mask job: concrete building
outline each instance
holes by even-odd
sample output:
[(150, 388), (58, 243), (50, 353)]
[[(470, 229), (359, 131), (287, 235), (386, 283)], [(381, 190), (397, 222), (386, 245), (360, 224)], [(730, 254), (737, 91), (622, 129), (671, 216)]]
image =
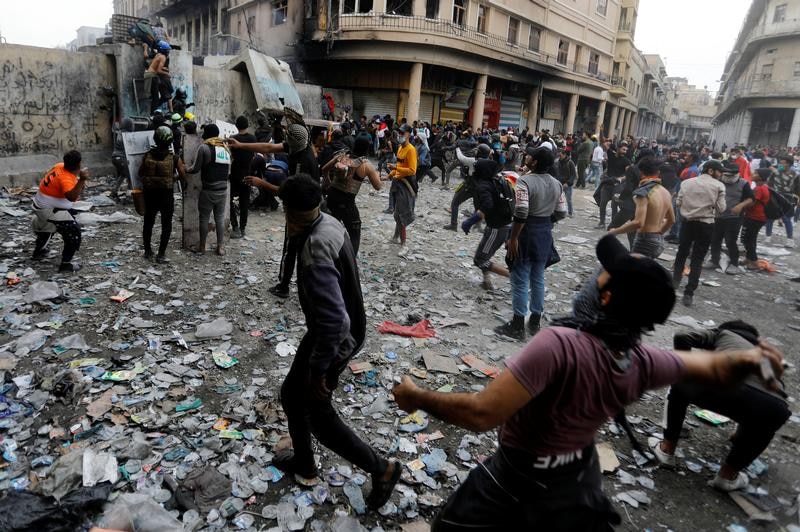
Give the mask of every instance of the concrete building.
[(67, 44), (66, 48), (71, 51), (76, 51), (85, 46), (93, 46), (97, 44), (97, 40), (105, 37), (107, 32), (106, 28), (82, 26), (76, 30), (76, 39)]
[(115, 10), (122, 14), (161, 19), (172, 39), (197, 57), (233, 54), (246, 45), (289, 63), (296, 79), (322, 84), (341, 109), (350, 108), (353, 116), (380, 114), (432, 122), (468, 120), (474, 127), (547, 129), (553, 132), (589, 131), (615, 138), (629, 134), (658, 137), (664, 128), (664, 65), (658, 56), (644, 56), (634, 45), (639, 0), (364, 0), (310, 0), (288, 4), (286, 0), (115, 0)]
[(711, 136), (713, 118), (716, 114), (715, 98), (705, 87), (701, 88), (689, 84), (687, 78), (669, 77), (664, 81), (667, 93), (666, 116), (667, 124), (666, 137), (671, 140), (684, 141), (709, 140)]
[(713, 138), (718, 144), (787, 147), (800, 145), (800, 0), (753, 0), (735, 44), (727, 60), (717, 101), (717, 114), (714, 120)]

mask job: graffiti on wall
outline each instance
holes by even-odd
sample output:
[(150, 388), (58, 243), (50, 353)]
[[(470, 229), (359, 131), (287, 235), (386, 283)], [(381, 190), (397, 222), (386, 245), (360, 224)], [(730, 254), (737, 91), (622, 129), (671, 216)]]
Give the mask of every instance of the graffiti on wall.
[(109, 125), (109, 112), (100, 107), (110, 105), (106, 97), (98, 95), (99, 87), (110, 84), (104, 79), (99, 58), (87, 55), (79, 60), (59, 61), (59, 52), (43, 51), (38, 59), (36, 50), (4, 59), (0, 53), (0, 156), (26, 155), (44, 153), (60, 154), (71, 149), (88, 150), (104, 148), (110, 146)]

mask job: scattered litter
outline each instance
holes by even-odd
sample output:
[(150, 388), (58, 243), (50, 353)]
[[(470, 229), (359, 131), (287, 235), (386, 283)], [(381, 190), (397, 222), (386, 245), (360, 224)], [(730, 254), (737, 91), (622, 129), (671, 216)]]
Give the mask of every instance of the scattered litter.
[(422, 352), (423, 361), (428, 371), (441, 372), (453, 374), (457, 374), (460, 373), (456, 362), (452, 357), (439, 355), (432, 352), (432, 351), (427, 350)]
[(600, 468), (602, 473), (613, 472), (621, 465), (612, 447), (608, 442), (601, 442), (596, 445), (597, 452), (599, 457)]
[(724, 424), (730, 421), (730, 418), (724, 416), (705, 409), (698, 409), (694, 411), (695, 418), (696, 417), (703, 420), (713, 425), (719, 425)]
[(378, 332), (382, 334), (391, 334), (408, 337), (423, 338), (430, 338), (436, 336), (436, 331), (433, 329), (429, 320), (424, 319), (412, 326), (404, 326), (388, 321), (382, 322), (378, 327)]

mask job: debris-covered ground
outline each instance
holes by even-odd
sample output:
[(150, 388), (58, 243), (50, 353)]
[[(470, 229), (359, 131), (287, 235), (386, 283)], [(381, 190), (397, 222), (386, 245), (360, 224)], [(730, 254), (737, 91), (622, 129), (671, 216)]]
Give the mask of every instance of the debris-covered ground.
[[(157, 530), (213, 528), (315, 530), (421, 530), (471, 467), (494, 450), (496, 434), (473, 434), (419, 414), (399, 413), (389, 393), (395, 377), (411, 373), (425, 386), (443, 391), (479, 390), (519, 345), (493, 335), (492, 328), (511, 315), (509, 282), (497, 279), (495, 292), (484, 293), (471, 257), (481, 235), (444, 231), (451, 193), (425, 182), (417, 206), (418, 219), (409, 230), (410, 254), (402, 260), (389, 240), (394, 222), (386, 213), (387, 193), (359, 195), (364, 228), (359, 262), (370, 328), (365, 348), (344, 375), (334, 398), (342, 416), (377, 449), (405, 464), (402, 482), (380, 514), (364, 513), (363, 498), (370, 488), (366, 476), (323, 448), (317, 447), (325, 482), (312, 490), (300, 488), (269, 464), (273, 454), (290, 444), (278, 389), (305, 328), (294, 290), (288, 301), (275, 298), (266, 291), (275, 282), (283, 236), (282, 211), (251, 213), (247, 239), (230, 241), (226, 258), (179, 251), (180, 224), (176, 224), (168, 265), (146, 263), (140, 249), (141, 222), (130, 206), (97, 206), (90, 213), (79, 258), (85, 268), (78, 274), (57, 274), (58, 258), (32, 263), (27, 194), (0, 196), (0, 271), (5, 279), (0, 292), (0, 443), (0, 491), (17, 498), (0, 502), (0, 530), (38, 511), (51, 517), (54, 524), (87, 523), (128, 530)], [(627, 530), (761, 530), (730, 497), (705, 486), (725, 454), (733, 422), (712, 426), (689, 413), (677, 471), (656, 470), (651, 463), (638, 466), (627, 439), (615, 425), (607, 424), (597, 440), (604, 443), (604, 463), (620, 461), (615, 471), (606, 473), (605, 489), (614, 499)], [(790, 396), (796, 396), (798, 329), (798, 254), (775, 246), (766, 257), (779, 268), (777, 273), (749, 273), (733, 277), (706, 269), (692, 309), (677, 305), (670, 323), (658, 329), (650, 340), (667, 347), (674, 331), (687, 326), (705, 327), (736, 317), (748, 319), (783, 349), (792, 365), (785, 379)], [(800, 415), (794, 415), (751, 469), (751, 502), (774, 521), (765, 529), (798, 529)], [(567, 313), (574, 290), (594, 267), (596, 209), (588, 191), (575, 191), (576, 215), (556, 227), (561, 262), (547, 271), (546, 314)], [(642, 444), (659, 435), (664, 391), (647, 395), (627, 412)], [(377, 326), (385, 320), (410, 325), (427, 318), (437, 335), (424, 340), (378, 333)], [(179, 504), (198, 507), (179, 515)], [(102, 195), (103, 187), (94, 187), (86, 195)], [(51, 245), (60, 252), (60, 236)]]

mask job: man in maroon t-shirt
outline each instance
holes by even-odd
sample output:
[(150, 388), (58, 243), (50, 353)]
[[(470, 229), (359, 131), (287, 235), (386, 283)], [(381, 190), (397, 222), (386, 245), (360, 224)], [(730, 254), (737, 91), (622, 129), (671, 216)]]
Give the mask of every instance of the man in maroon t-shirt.
[(782, 370), (782, 354), (766, 343), (750, 350), (709, 353), (670, 352), (640, 342), (642, 332), (667, 319), (674, 305), (675, 295), (669, 273), (652, 259), (630, 254), (615, 237), (609, 235), (599, 241), (596, 252), (602, 266), (576, 297), (572, 315), (554, 322), (558, 325), (541, 331), (519, 352), (507, 360), (507, 368), (480, 393), (441, 393), (420, 389), (407, 377), (393, 390), (398, 406), (409, 413), (420, 408), (447, 422), (481, 433), (500, 426), (498, 452), (475, 468), (434, 519), (431, 531), (472, 530), (606, 530), (621, 521), (602, 491), (599, 464), (594, 447), (594, 433), (607, 420), (647, 391), (674, 383), (687, 377), (716, 384), (735, 382), (751, 372), (758, 372), (761, 360), (769, 359), (778, 378)]

